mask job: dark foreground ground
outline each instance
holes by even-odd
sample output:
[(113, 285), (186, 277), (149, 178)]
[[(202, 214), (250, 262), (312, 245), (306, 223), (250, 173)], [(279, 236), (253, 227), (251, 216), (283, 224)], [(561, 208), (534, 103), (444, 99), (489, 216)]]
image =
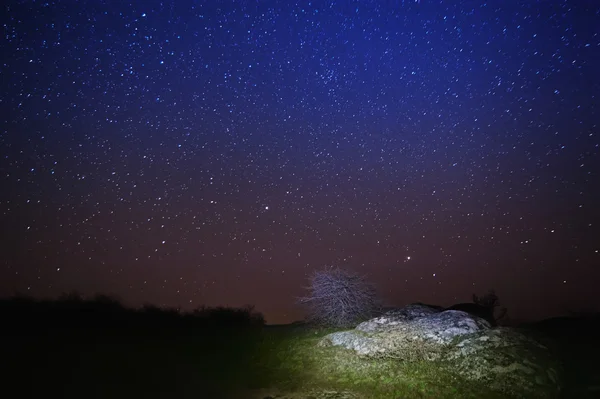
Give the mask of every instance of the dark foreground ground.
[(600, 314), (575, 317), (563, 317), (550, 319), (524, 326), (535, 336), (553, 350), (561, 360), (564, 366), (565, 388), (562, 398), (583, 398), (587, 399), (600, 398)]
[[(0, 345), (2, 364), (2, 397), (41, 398), (251, 398), (262, 388), (279, 387), (288, 391), (301, 390), (308, 387), (344, 390), (350, 389), (363, 397), (384, 398), (501, 397), (486, 391), (484, 387), (473, 386), (438, 373), (424, 365), (417, 366), (378, 365), (376, 369), (357, 369), (351, 358), (328, 358), (331, 354), (313, 351), (317, 339), (328, 332), (300, 326), (222, 326), (158, 325), (154, 322), (118, 320), (106, 315), (97, 318), (88, 314), (86, 323), (77, 322), (77, 313), (67, 319), (41, 317), (39, 321), (39, 315), (20, 314), (3, 319)], [(547, 340), (564, 362), (567, 380), (564, 398), (600, 398), (600, 347), (597, 343), (599, 319), (580, 319), (557, 319), (528, 327), (543, 340)], [(5, 396), (9, 391), (17, 394)]]

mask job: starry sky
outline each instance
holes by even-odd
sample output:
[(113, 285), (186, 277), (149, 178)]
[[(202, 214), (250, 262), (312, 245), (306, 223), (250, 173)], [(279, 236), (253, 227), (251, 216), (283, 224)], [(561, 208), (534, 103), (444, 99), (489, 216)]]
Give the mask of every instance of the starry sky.
[(87, 296), (99, 292), (116, 296), (131, 307), (147, 303), (190, 310), (201, 305), (254, 306), (272, 323), (287, 323), (303, 317), (295, 303), (312, 271), (335, 265), (369, 276), (388, 305), (420, 301), (448, 306), (493, 288), (513, 319), (537, 319), (575, 310), (599, 309), (600, 268), (600, 5), (595, 1), (506, 0), (334, 1), (100, 1), (10, 1), (2, 6), (0, 118), (0, 297), (19, 293), (52, 298), (74, 289)]

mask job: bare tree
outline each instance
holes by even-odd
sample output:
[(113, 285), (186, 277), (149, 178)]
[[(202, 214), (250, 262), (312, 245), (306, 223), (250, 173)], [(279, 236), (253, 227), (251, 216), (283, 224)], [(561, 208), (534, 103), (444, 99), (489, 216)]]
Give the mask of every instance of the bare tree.
[(306, 287), (309, 291), (309, 296), (298, 298), (299, 303), (307, 306), (308, 310), (307, 320), (313, 322), (319, 325), (337, 327), (348, 327), (373, 316), (380, 306), (374, 286), (366, 281), (365, 277), (349, 271), (338, 268), (315, 271), (310, 278), (310, 285)]

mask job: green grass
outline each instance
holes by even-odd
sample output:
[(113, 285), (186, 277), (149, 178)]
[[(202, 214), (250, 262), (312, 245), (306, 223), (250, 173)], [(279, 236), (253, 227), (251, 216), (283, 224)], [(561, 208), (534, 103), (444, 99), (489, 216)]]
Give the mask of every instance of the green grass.
[(376, 360), (360, 359), (351, 351), (337, 347), (317, 347), (318, 340), (331, 331), (325, 330), (304, 330), (291, 331), (266, 329), (261, 343), (258, 347), (261, 355), (256, 358), (256, 369), (264, 378), (256, 379), (257, 385), (277, 387), (281, 391), (291, 392), (298, 391), (304, 392), (324, 390), (350, 391), (361, 397), (378, 398), (498, 398), (505, 397), (490, 391), (486, 387), (463, 380), (440, 370), (436, 363), (428, 362), (405, 363), (393, 360)]

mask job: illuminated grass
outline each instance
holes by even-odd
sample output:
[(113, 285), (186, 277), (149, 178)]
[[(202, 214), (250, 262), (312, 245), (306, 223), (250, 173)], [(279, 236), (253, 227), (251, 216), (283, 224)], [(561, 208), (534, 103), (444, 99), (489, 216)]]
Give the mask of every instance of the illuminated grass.
[(485, 387), (462, 379), (441, 370), (435, 362), (425, 362), (404, 363), (396, 360), (372, 360), (359, 358), (352, 351), (338, 347), (318, 347), (319, 338), (333, 331), (322, 330), (280, 331), (267, 333), (260, 348), (263, 355), (260, 359), (258, 368), (269, 381), (261, 381), (286, 392), (303, 392), (327, 390), (353, 392), (359, 397), (380, 398), (500, 398), (505, 396), (491, 391)]

